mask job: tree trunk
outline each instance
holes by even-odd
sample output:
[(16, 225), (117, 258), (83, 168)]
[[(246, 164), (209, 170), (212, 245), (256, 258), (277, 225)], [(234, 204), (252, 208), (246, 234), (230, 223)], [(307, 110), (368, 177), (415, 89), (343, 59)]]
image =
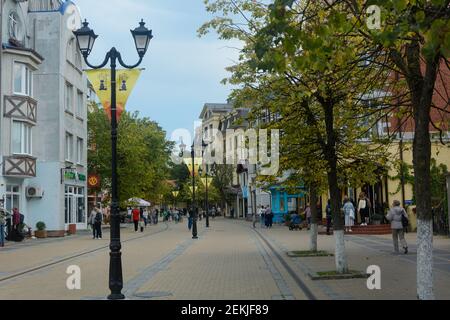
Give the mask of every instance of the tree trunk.
[(332, 166), (328, 176), (329, 185), (331, 197), (331, 205), (332, 215), (334, 222), (333, 227), (333, 231), (335, 239), (335, 255), (336, 271), (339, 273), (348, 273), (348, 265), (345, 247), (344, 231), (344, 227), (343, 218), (341, 212), (341, 197), (340, 192), (337, 181), (337, 169), (336, 165)]
[(315, 183), (312, 183), (310, 187), (310, 205), (311, 215), (310, 236), (310, 251), (315, 252), (317, 252), (318, 248), (317, 244), (318, 232), (318, 213), (317, 206), (318, 200), (317, 189)]
[(434, 300), (433, 283), (433, 234), (431, 206), (431, 175), (430, 171), (431, 161), (431, 142), (429, 129), (430, 121), (430, 113), (439, 63), (439, 54), (432, 58), (427, 58), (425, 72), (422, 76), (420, 64), (421, 59), (420, 46), (418, 42), (414, 42), (407, 47), (407, 61), (410, 72), (407, 79), (412, 98), (415, 124), (415, 132), (413, 150), (413, 159), (415, 178), (415, 197), (416, 195), (418, 221), (417, 238), (418, 249), (417, 256), (417, 295), (420, 300)]
[(325, 150), (323, 150), (328, 164), (328, 181), (331, 198), (331, 208), (334, 224), (333, 228), (336, 243), (335, 252), (336, 272), (340, 273), (348, 273), (348, 266), (345, 248), (344, 233), (344, 220), (341, 211), (341, 196), (338, 183), (338, 175), (337, 166), (338, 162), (336, 146), (337, 136), (334, 127), (334, 104), (332, 101), (322, 100), (322, 104), (325, 114), (325, 121), (327, 136), (327, 142)]
[(417, 256), (417, 295), (420, 300), (430, 300), (434, 299), (433, 285), (433, 234), (431, 206), (431, 175), (430, 171), (431, 161), (431, 143), (429, 127), (431, 118), (430, 114), (440, 56), (438, 53), (433, 57), (425, 57), (425, 72), (422, 74), (421, 61), (422, 58), (420, 42), (416, 40), (406, 46), (406, 61), (408, 71), (406, 78), (409, 87), (413, 109), (415, 125), (415, 130), (413, 148), (413, 159), (415, 182), (415, 194), (417, 206), (417, 243), (418, 247)]

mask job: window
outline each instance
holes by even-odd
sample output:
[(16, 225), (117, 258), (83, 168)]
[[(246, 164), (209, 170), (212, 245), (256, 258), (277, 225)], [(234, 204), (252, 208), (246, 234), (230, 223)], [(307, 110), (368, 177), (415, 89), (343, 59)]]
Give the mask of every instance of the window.
[(73, 135), (69, 133), (66, 133), (65, 144), (65, 160), (69, 162), (72, 162), (73, 158)]
[(77, 115), (78, 117), (82, 117), (84, 113), (84, 95), (82, 91), (77, 90)]
[(20, 63), (14, 63), (14, 93), (20, 95), (32, 96), (32, 71), (26, 64)]
[(20, 195), (21, 197), (20, 190), (20, 186), (16, 185), (7, 185), (6, 188), (6, 205), (5, 209), (9, 212), (12, 213), (13, 209), (16, 208), (20, 210)]
[(9, 37), (16, 40), (21, 41), (23, 40), (23, 35), (21, 23), (17, 13), (15, 12), (11, 12), (9, 16)]
[(28, 155), (32, 155), (32, 126), (24, 122), (17, 121), (13, 121), (12, 132), (12, 154)]
[(79, 138), (77, 138), (77, 164), (82, 164), (83, 162), (83, 158), (84, 154), (83, 149), (84, 146), (83, 139)]
[(65, 91), (65, 109), (66, 111), (73, 112), (73, 93), (74, 95), (73, 87), (71, 84), (67, 83), (66, 82)]

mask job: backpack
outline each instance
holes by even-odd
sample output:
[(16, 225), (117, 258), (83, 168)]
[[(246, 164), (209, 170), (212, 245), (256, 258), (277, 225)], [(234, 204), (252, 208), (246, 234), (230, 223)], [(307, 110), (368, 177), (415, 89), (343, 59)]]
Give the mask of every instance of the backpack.
[(402, 222), (403, 228), (408, 228), (409, 224), (409, 220), (406, 216), (406, 212), (404, 211), (403, 211), (402, 218)]
[(102, 214), (98, 212), (95, 217), (95, 222), (97, 223), (101, 223), (102, 221)]

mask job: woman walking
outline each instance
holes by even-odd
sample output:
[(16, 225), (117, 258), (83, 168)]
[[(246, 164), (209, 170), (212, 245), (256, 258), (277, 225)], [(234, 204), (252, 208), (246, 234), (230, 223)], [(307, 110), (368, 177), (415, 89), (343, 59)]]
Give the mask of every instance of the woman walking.
[(346, 232), (353, 232), (352, 227), (354, 226), (355, 214), (355, 209), (353, 205), (353, 204), (348, 197), (344, 197), (344, 204), (343, 209), (345, 217), (345, 228)]
[(400, 238), (400, 243), (404, 249), (404, 253), (407, 254), (408, 252), (408, 246), (405, 237), (403, 221), (405, 219), (409, 219), (408, 215), (404, 208), (401, 207), (400, 201), (396, 200), (393, 203), (393, 208), (389, 212), (387, 216), (387, 220), (391, 222), (391, 227), (393, 236), (393, 240), (394, 248), (395, 253), (399, 253), (399, 240)]

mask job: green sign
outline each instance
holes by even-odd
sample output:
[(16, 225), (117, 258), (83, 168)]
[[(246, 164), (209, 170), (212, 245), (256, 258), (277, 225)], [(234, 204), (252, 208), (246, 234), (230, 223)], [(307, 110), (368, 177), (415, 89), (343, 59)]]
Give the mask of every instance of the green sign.
[(76, 173), (72, 172), (65, 172), (64, 176), (66, 180), (76, 180)]
[(65, 180), (75, 180), (83, 182), (87, 181), (87, 179), (86, 175), (78, 173), (72, 172), (65, 172), (64, 176)]

